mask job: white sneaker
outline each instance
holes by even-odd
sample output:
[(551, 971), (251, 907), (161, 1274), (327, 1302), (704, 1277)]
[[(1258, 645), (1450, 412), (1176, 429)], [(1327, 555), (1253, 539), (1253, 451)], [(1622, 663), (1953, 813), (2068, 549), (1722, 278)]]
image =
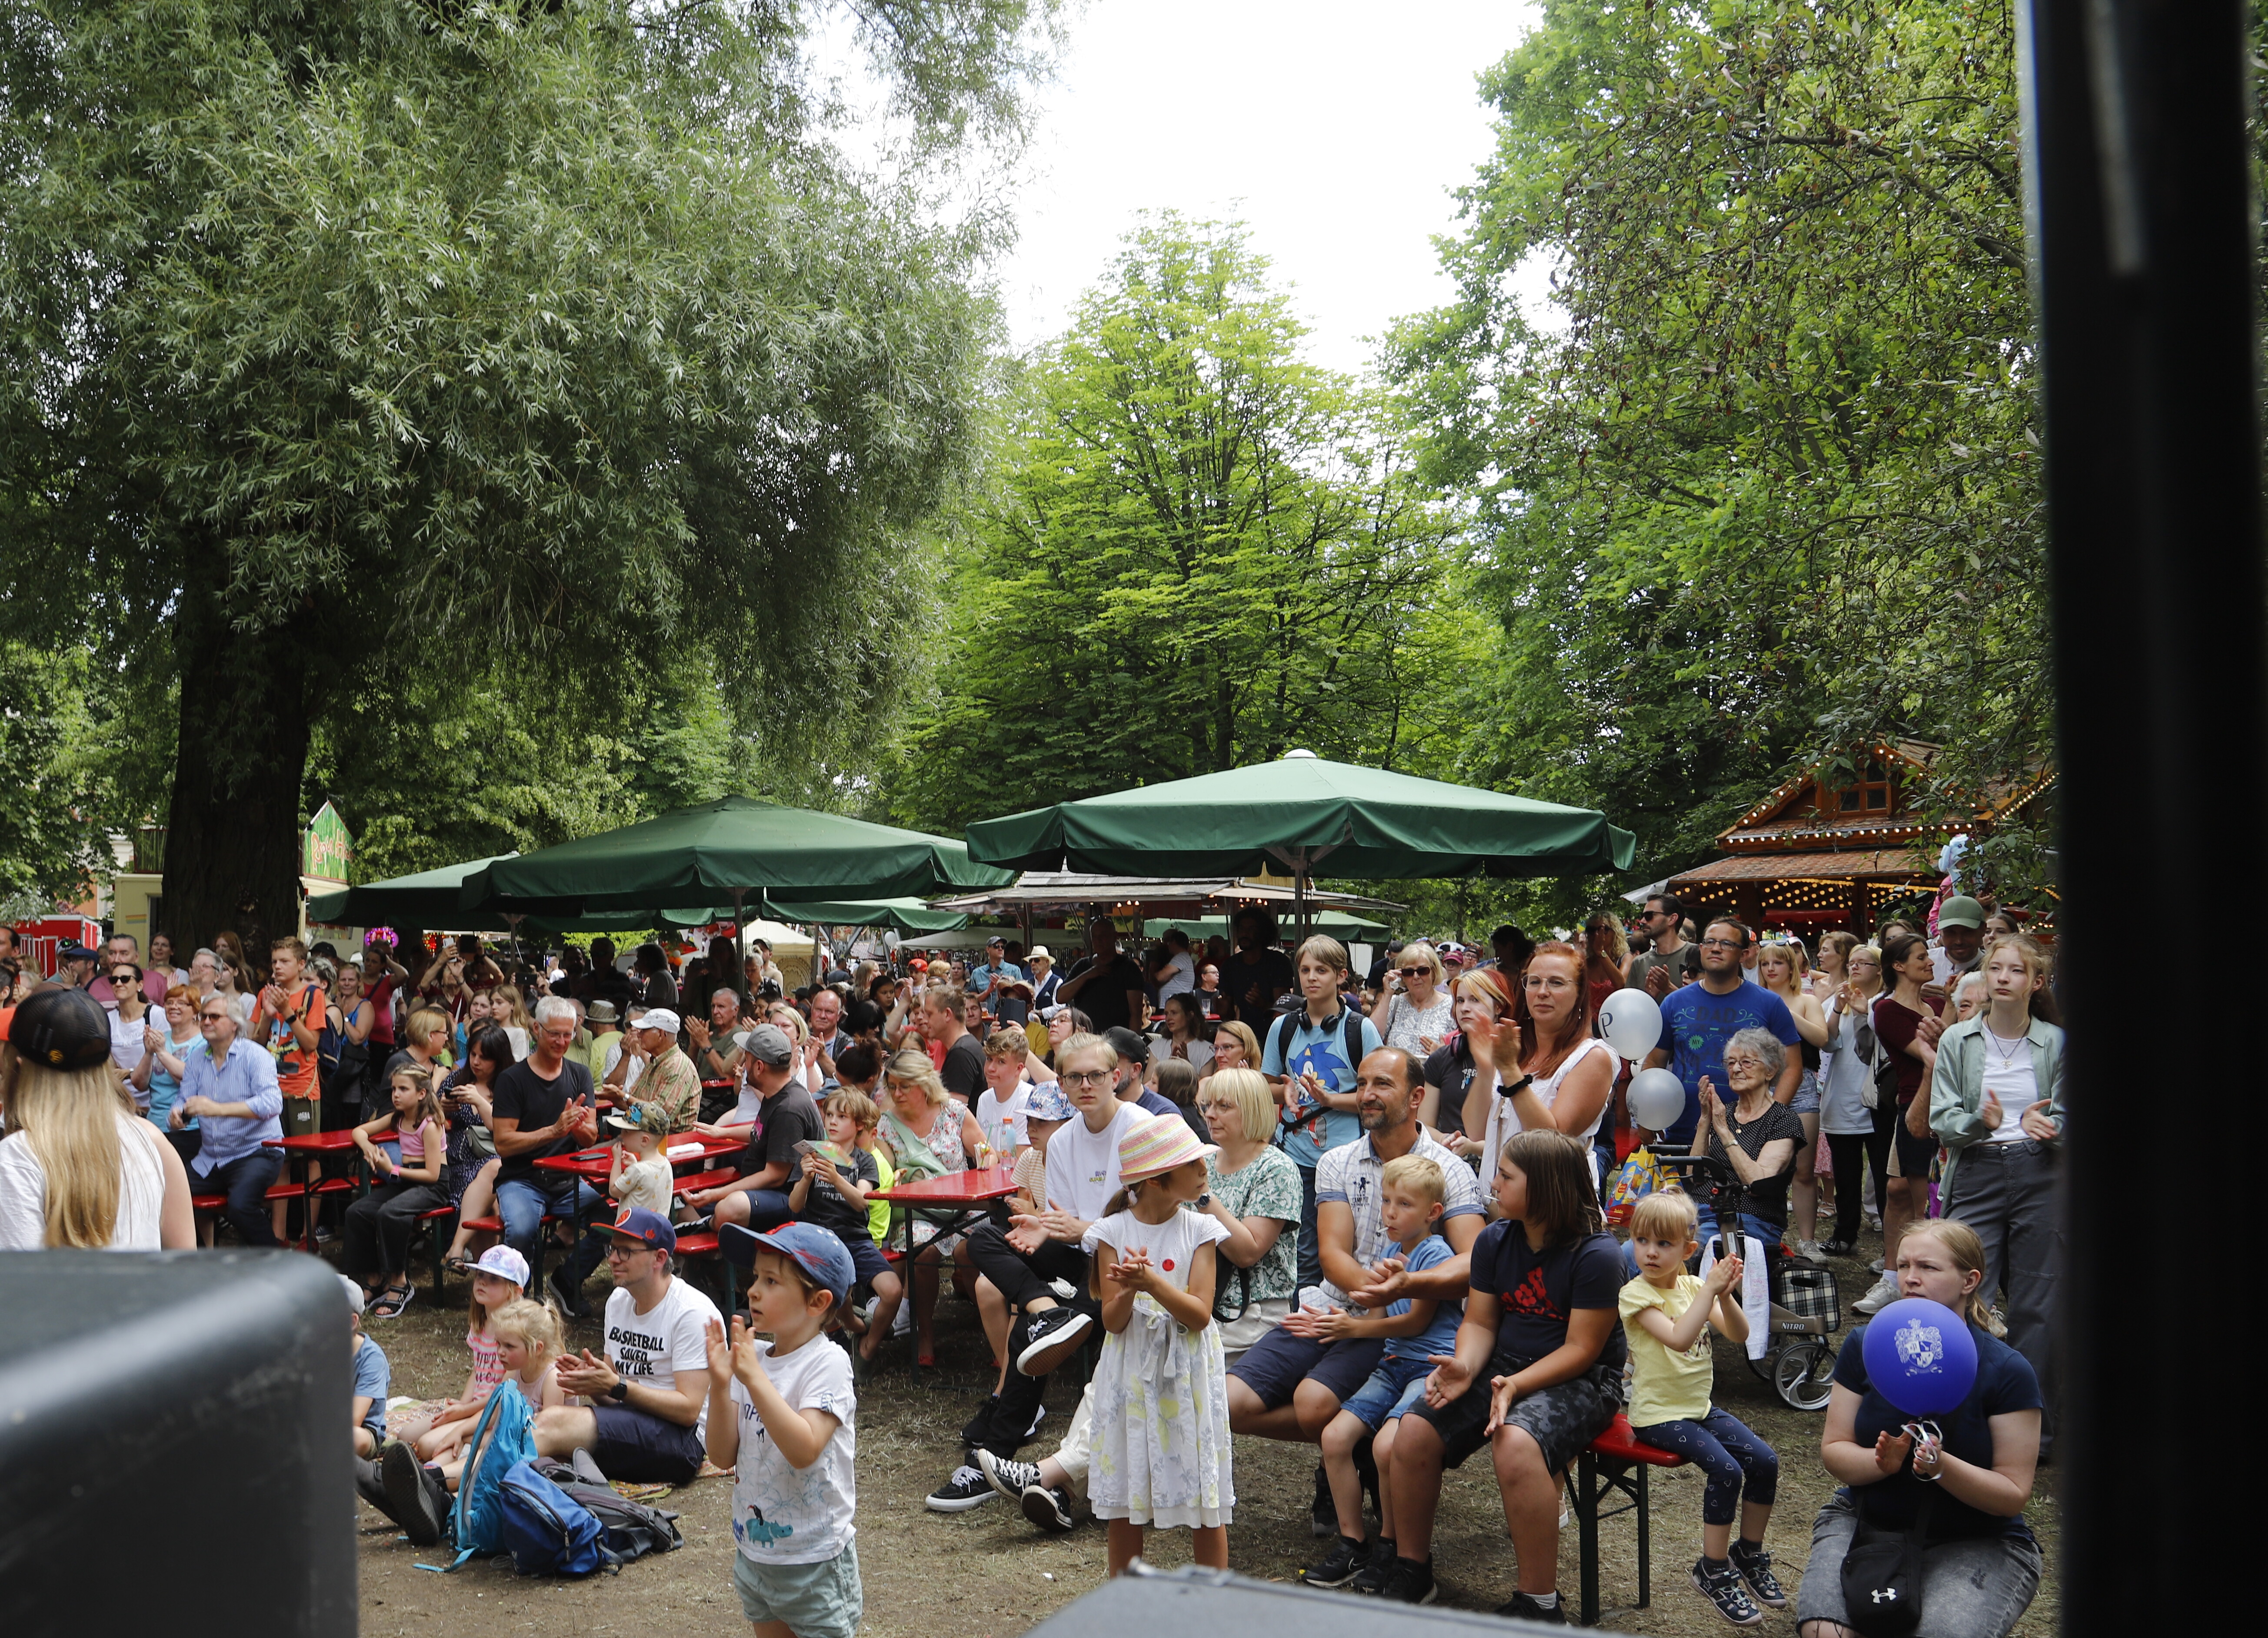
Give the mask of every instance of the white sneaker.
[(891, 1333), (892, 1338), (899, 1338), (909, 1334), (912, 1328), (912, 1303), (902, 1303), (894, 1317)]
[(1895, 1277), (1886, 1274), (1852, 1304), (1853, 1312), (1871, 1316), (1898, 1299), (1899, 1287)]
[(1802, 1240), (1798, 1243), (1797, 1253), (1803, 1260), (1816, 1265), (1823, 1265), (1827, 1260), (1817, 1242), (1810, 1240)]

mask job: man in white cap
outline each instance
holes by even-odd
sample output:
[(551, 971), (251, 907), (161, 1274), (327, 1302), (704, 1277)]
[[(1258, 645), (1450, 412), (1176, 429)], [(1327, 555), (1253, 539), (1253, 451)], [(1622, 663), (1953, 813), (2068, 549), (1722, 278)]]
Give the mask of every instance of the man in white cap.
[(645, 1064), (630, 1094), (630, 1102), (659, 1105), (669, 1115), (671, 1133), (688, 1131), (696, 1122), (702, 1094), (700, 1081), (691, 1059), (678, 1044), (681, 1022), (677, 1014), (667, 1008), (651, 1008), (637, 1020), (631, 1030)]

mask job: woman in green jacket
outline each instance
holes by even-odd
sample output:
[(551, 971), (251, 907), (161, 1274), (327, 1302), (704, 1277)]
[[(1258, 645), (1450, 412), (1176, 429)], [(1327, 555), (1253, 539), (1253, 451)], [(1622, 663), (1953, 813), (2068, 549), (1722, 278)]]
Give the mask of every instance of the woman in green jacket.
[(1977, 1233), (1986, 1252), (1983, 1294), (2000, 1291), (2009, 1342), (2030, 1362), (2044, 1391), (2050, 1391), (2051, 1331), (2062, 1253), (2057, 1197), (2059, 1147), (2066, 1118), (2062, 1100), (2065, 1033), (2054, 1021), (2046, 953), (2028, 937), (2005, 936), (1992, 941), (1982, 962), (1988, 998), (1980, 1013), (1948, 1029), (1938, 1043), (1930, 1099), (1930, 1125), (1948, 1150), (1940, 1183), (1944, 1215), (1964, 1222)]

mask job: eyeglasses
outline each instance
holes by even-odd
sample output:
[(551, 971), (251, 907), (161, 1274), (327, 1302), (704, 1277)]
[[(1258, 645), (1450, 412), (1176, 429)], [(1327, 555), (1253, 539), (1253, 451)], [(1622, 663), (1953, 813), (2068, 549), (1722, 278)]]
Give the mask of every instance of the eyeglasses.
[(225, 1012), (208, 1012), (198, 1015), (202, 1021), (220, 1022), (229, 1019), (232, 1015)]
[(1755, 1058), (1728, 1056), (1723, 1060), (1727, 1072), (1741, 1069), (1755, 1069), (1763, 1067), (1762, 1060)]
[(625, 1246), (618, 1243), (609, 1243), (604, 1253), (607, 1261), (617, 1261), (626, 1259), (630, 1257), (659, 1249), (646, 1245)]
[(1108, 1081), (1114, 1078), (1114, 1072), (1108, 1070), (1078, 1072), (1064, 1072), (1058, 1077), (1064, 1084), (1080, 1086), (1096, 1084)]
[(1432, 970), (1429, 966), (1403, 967), (1396, 969), (1398, 975), (1405, 978), (1431, 977)]
[(1700, 942), (1700, 947), (1704, 948), (1719, 948), (1738, 949), (1742, 948), (1741, 942), (1733, 940), (1704, 938)]

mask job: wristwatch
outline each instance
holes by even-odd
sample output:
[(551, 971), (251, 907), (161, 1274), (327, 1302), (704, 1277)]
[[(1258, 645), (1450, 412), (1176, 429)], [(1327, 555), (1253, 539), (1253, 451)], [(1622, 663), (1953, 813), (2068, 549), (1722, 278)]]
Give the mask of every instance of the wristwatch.
[(1208, 1210), (1211, 1206), (1212, 1200), (1210, 1193), (1206, 1192), (1197, 1199), (1194, 1203), (1197, 1208), (1201, 1211)]
[(1498, 1096), (1512, 1097), (1533, 1083), (1534, 1076), (1531, 1073), (1523, 1075), (1517, 1081), (1507, 1084), (1500, 1082), (1497, 1088)]
[(620, 1378), (607, 1391), (607, 1398), (618, 1404), (627, 1403), (629, 1385), (626, 1379)]

